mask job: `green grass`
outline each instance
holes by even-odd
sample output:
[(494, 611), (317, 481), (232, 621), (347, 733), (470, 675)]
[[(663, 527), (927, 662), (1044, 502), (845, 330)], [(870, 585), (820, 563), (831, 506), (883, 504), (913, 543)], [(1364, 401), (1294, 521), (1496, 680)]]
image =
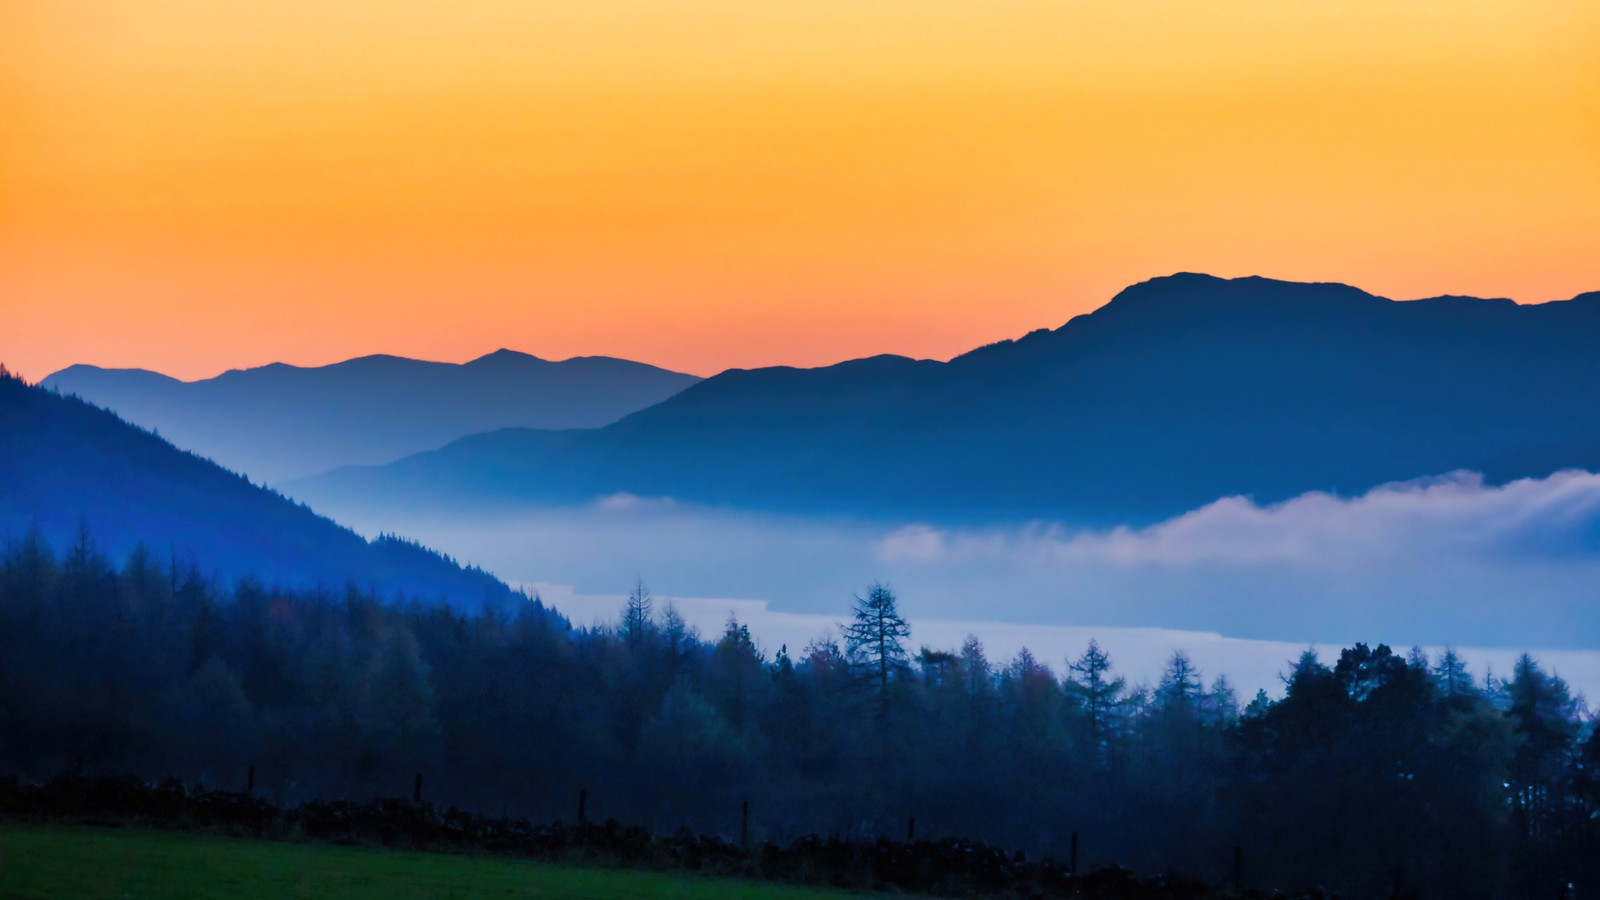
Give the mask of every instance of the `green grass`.
[(828, 891), (682, 874), (591, 868), (491, 857), (459, 856), (313, 844), (287, 843), (146, 830), (0, 824), (0, 899), (43, 898), (371, 898), (669, 898), (817, 900), (845, 895)]

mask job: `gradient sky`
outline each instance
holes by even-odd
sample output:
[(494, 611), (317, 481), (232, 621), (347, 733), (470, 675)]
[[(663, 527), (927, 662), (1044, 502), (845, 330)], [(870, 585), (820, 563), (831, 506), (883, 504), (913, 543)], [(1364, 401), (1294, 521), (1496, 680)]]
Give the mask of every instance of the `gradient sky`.
[(611, 353), (707, 375), (730, 366), (821, 363), (883, 351), (940, 357), (1092, 310), (1124, 284), (1179, 270), (1349, 282), (1394, 297), (1463, 292), (1541, 302), (1600, 288), (1600, 5), (1591, 0), (804, 0), (272, 0), (0, 0), (0, 360), (36, 379), (72, 362), (151, 367), (189, 378), (277, 360), (313, 365), (376, 351), (459, 361), (505, 345), (549, 357)]

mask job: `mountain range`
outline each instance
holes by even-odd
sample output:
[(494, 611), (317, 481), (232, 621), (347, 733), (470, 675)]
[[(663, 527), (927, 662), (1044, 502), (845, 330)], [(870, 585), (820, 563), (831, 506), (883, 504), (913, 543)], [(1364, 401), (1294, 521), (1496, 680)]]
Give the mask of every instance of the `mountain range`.
[(284, 486), (323, 509), (448, 508), (475, 511), (530, 504), (570, 504), (622, 493), (758, 510), (964, 518), (1045, 517), (1088, 524), (1152, 522), (1232, 494), (1272, 503), (1313, 489), (1352, 495), (1382, 483), (1472, 468), (1496, 482), (1573, 467), (1600, 467), (1600, 292), (1538, 305), (1453, 296), (1397, 302), (1341, 284), (1181, 274), (1133, 284), (1101, 308), (1060, 326), (973, 350), (944, 363), (884, 355), (811, 370), (780, 367), (725, 372), (601, 428), (560, 430), (512, 428), (471, 436), (384, 466), (350, 467)]
[(341, 591), (347, 583), (391, 599), (443, 600), (471, 608), (487, 599), (510, 598), (509, 586), (481, 570), (470, 568), (412, 542), (390, 537), (368, 540), (272, 490), (267, 489), (77, 398), (65, 397), (0, 373), (0, 538), (17, 539), (35, 528), (51, 543), (64, 549), (85, 529), (101, 550), (116, 562), (141, 544), (163, 562), (169, 558), (226, 581), (254, 575), (268, 585)]
[(377, 355), (314, 368), (280, 364), (230, 371), (213, 378), (188, 383), (152, 371), (75, 365), (43, 379), (41, 386), (80, 397), (171, 439), (175, 444), (270, 484), (312, 475), (345, 465), (380, 464), (442, 446), (465, 435), (516, 426), (551, 429), (599, 427), (667, 398), (700, 380), (694, 376), (609, 357), (582, 357), (556, 362), (504, 349), (460, 365)]

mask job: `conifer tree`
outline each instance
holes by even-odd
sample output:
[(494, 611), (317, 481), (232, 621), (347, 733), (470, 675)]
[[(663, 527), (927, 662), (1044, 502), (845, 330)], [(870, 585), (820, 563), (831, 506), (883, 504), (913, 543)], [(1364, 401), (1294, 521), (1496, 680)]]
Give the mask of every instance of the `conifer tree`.
[(854, 621), (842, 629), (851, 658), (859, 674), (872, 684), (880, 700), (880, 716), (886, 718), (890, 708), (890, 678), (908, 669), (908, 656), (900, 639), (910, 636), (910, 627), (898, 613), (894, 594), (883, 584), (873, 584), (866, 598), (856, 597), (854, 609)]

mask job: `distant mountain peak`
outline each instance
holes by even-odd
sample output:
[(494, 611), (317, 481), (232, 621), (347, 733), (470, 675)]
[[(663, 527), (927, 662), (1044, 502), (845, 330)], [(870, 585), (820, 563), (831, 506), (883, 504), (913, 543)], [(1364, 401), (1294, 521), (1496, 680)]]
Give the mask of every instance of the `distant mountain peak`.
[[(1117, 294), (1106, 306), (1123, 308), (1164, 303), (1200, 304), (1224, 299), (1240, 302), (1260, 301), (1263, 305), (1309, 301), (1333, 303), (1346, 302), (1375, 303), (1402, 302), (1408, 304), (1502, 307), (1522, 305), (1509, 298), (1454, 294), (1445, 294), (1401, 301), (1396, 301), (1341, 282), (1302, 282), (1255, 276), (1224, 278), (1202, 273), (1181, 272), (1170, 275), (1155, 277), (1130, 286)], [(1565, 302), (1600, 302), (1600, 290), (1580, 294)]]
[[(371, 364), (391, 364), (395, 363), (408, 364), (422, 361), (393, 354), (381, 353), (374, 353), (348, 359), (340, 363), (335, 363), (330, 365)], [(289, 368), (326, 368), (324, 367), (305, 367), (288, 365)], [(288, 364), (276, 363), (275, 366), (284, 366)]]
[(1126, 287), (1102, 309), (1125, 309), (1135, 306), (1178, 304), (1192, 305), (1221, 301), (1272, 304), (1291, 297), (1296, 301), (1349, 302), (1390, 302), (1358, 288), (1338, 282), (1296, 282), (1251, 275), (1230, 279), (1201, 273), (1182, 272), (1154, 278)]
[(513, 362), (547, 362), (541, 358), (527, 353), (506, 348), (501, 348), (470, 361), (464, 365), (501, 364)]
[(893, 367), (898, 368), (906, 365), (927, 361), (899, 354), (883, 353), (871, 356), (842, 361), (822, 368), (835, 369), (856, 369), (869, 370)]
[(1458, 305), (1469, 304), (1478, 304), (1490, 306), (1517, 306), (1516, 302), (1508, 298), (1484, 298), (1473, 296), (1451, 294), (1422, 298), (1405, 302), (1413, 304), (1454, 304)]
[(428, 361), (384, 354), (362, 356), (327, 365), (303, 367), (280, 363), (228, 372), (213, 378), (184, 383), (153, 373), (73, 367), (45, 378), (44, 385), (113, 409), (129, 421), (158, 430), (179, 445), (273, 484), (346, 465), (383, 463), (442, 446), (466, 435), (511, 427), (594, 429), (668, 398), (701, 379), (638, 363), (604, 358), (553, 362), (507, 348), (465, 363)]
[(109, 368), (88, 364), (74, 364), (48, 376), (45, 381), (52, 379), (123, 379), (147, 383), (178, 383), (178, 379), (152, 370), (140, 368)]

